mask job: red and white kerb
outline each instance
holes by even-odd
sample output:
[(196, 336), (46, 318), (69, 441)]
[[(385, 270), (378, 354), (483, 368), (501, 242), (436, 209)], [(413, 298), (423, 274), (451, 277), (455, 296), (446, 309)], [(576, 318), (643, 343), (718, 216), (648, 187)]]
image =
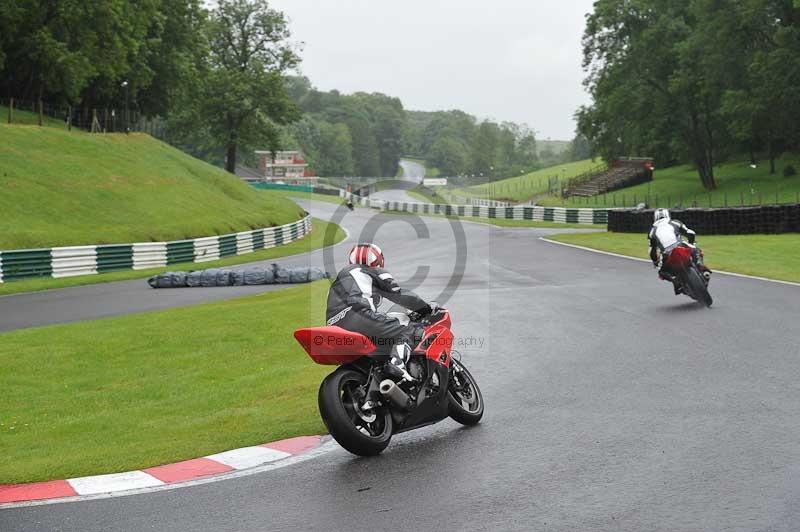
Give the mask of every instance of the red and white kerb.
[(349, 260), (350, 264), (358, 264), (365, 265), (372, 268), (380, 267), (384, 267), (384, 256), (381, 249), (376, 244), (358, 244), (352, 248), (349, 254)]

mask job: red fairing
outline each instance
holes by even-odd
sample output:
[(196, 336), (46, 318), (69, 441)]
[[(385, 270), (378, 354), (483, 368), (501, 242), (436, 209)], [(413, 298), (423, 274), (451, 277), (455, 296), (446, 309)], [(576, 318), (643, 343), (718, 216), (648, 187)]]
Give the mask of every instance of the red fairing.
[(451, 325), (451, 321), (449, 312), (445, 312), (442, 319), (426, 328), (423, 338), (417, 349), (418, 352), (424, 352), (427, 358), (449, 368), (454, 336), (450, 329)]
[(376, 350), (375, 346), (370, 339), (361, 334), (333, 326), (301, 329), (295, 331), (294, 336), (315, 363), (326, 365), (340, 365), (350, 363)]
[(670, 253), (667, 259), (667, 266), (671, 268), (684, 268), (692, 260), (692, 251), (689, 247), (678, 246)]

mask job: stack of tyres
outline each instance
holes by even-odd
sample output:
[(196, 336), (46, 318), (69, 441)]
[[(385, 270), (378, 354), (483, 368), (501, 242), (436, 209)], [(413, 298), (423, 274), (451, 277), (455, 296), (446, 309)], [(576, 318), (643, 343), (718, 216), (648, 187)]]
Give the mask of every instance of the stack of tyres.
[(204, 270), (185, 272), (167, 272), (153, 276), (148, 280), (148, 284), (153, 288), (211, 287), (267, 285), (272, 284), (291, 284), (311, 282), (328, 278), (329, 274), (324, 269), (316, 267), (307, 267), (285, 268), (277, 264), (272, 264), (268, 267), (254, 266), (241, 270), (236, 270), (213, 268)]
[[(692, 208), (671, 210), (672, 217), (681, 221), (700, 234), (775, 234), (793, 232), (800, 232), (800, 204), (793, 205), (776, 205), (745, 207), (717, 208)], [(613, 232), (646, 233), (653, 222), (653, 210), (628, 210), (616, 209), (608, 211), (608, 230)]]

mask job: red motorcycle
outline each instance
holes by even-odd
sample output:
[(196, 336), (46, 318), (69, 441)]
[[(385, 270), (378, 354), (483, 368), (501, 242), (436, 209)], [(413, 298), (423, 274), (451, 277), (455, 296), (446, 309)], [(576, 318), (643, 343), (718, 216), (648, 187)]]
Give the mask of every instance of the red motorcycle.
[(476, 425), (484, 413), (483, 399), (475, 379), (459, 360), (452, 357), (453, 336), (449, 311), (439, 309), (429, 316), (421, 317), (414, 313), (388, 313), (405, 324), (413, 320), (424, 326), (424, 335), (405, 366), (413, 381), (389, 378), (383, 371), (386, 355), (385, 350), (378, 349), (366, 336), (334, 326), (299, 329), (294, 334), (296, 339), (317, 364), (341, 366), (323, 380), (319, 389), (318, 402), (321, 416), (329, 432), (340, 445), (351, 453), (362, 456), (377, 455), (387, 447), (393, 435), (438, 422), (449, 417), (464, 425)]
[(695, 300), (703, 303), (708, 307), (712, 306), (713, 300), (708, 290), (709, 279), (701, 273), (697, 262), (702, 260), (703, 253), (697, 248), (685, 243), (683, 243), (671, 251), (666, 260), (666, 264), (669, 269), (677, 278), (683, 288), (683, 293)]

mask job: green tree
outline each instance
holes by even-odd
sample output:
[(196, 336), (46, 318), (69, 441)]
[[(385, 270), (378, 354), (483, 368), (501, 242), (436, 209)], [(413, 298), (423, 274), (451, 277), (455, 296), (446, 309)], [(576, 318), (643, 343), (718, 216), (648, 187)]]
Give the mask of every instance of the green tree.
[(284, 14), (271, 8), (265, 0), (220, 0), (211, 13), (207, 31), (210, 48), (202, 78), (186, 107), (183, 119), (195, 122), (196, 127), (206, 129), (209, 137), (226, 148), (225, 169), (232, 173), (236, 170), (237, 156), (240, 146), (264, 146), (273, 151), (280, 147), (280, 124), (286, 124), (299, 118), (299, 110), (288, 97), (284, 74), (299, 63), (294, 44), (289, 42), (290, 32)]
[(468, 158), (467, 149), (459, 139), (446, 136), (442, 136), (437, 139), (428, 151), (427, 162), (447, 176), (457, 176), (467, 171)]
[[(661, 161), (675, 158), (673, 151), (678, 141), (697, 167), (700, 180), (707, 189), (716, 188), (713, 173), (715, 151), (721, 126), (717, 111), (722, 92), (717, 77), (707, 75), (701, 27), (707, 32), (708, 19), (691, 6), (691, 0), (631, 0), (621, 3), (614, 0), (599, 0), (595, 5), (595, 11), (588, 17), (584, 38), (584, 66), (589, 74), (585, 82), (595, 100), (592, 106), (579, 110), (579, 127), (605, 159), (610, 159), (622, 155), (656, 155)], [(659, 154), (647, 153), (658, 149)]]
[(405, 122), (405, 116), (402, 104), (398, 98), (394, 98), (378, 93), (367, 95), (355, 95), (364, 98), (364, 102), (369, 114), (377, 146), (381, 176), (391, 177), (396, 175), (399, 167), (399, 161), (403, 153), (403, 126)]
[(652, 155), (663, 165), (687, 158), (695, 164), (702, 184), (708, 189), (715, 189), (714, 165), (742, 149), (749, 150), (754, 158), (756, 150), (765, 149), (772, 164), (783, 149), (796, 143), (798, 136), (798, 76), (800, 10), (792, 0), (599, 0), (589, 18), (584, 36), (584, 66), (588, 73), (586, 84), (593, 96), (593, 104), (578, 112), (579, 129), (591, 142), (593, 151), (608, 159), (620, 155)]
[(537, 142), (534, 132), (527, 130), (528, 131), (523, 131), (517, 143), (514, 160), (515, 164), (525, 168), (532, 169), (536, 167), (539, 162), (537, 152)]
[(320, 137), (319, 162), (317, 167), (319, 175), (336, 177), (353, 175), (354, 167), (352, 156), (352, 141), (349, 128), (344, 123), (332, 124), (325, 122), (319, 122)]
[(763, 0), (744, 0), (735, 12), (738, 16), (728, 22), (728, 34), (737, 39), (743, 57), (741, 74), (737, 76), (737, 83), (732, 84), (723, 97), (722, 113), (734, 138), (751, 153), (751, 159), (755, 162), (755, 152), (760, 148), (766, 150), (771, 172), (775, 173), (775, 159), (800, 136), (800, 70), (797, 66), (797, 59), (800, 55), (800, 10), (785, 1)]
[(40, 99), (55, 103), (80, 103), (84, 108), (122, 106), (124, 95), (120, 82), (127, 81), (132, 106), (150, 114), (166, 114), (174, 92), (178, 92), (194, 78), (193, 66), (207, 49), (202, 45), (202, 24), (205, 12), (199, 0), (98, 0), (90, 2), (58, 2), (51, 0), (6, 0), (0, 4), (0, 47), (7, 60), (0, 64), (0, 91), (20, 99)]
[(471, 171), (474, 175), (486, 178), (490, 178), (495, 176), (495, 160), (499, 142), (499, 128), (494, 122), (484, 121), (479, 125), (470, 145), (471, 167)]
[(165, 116), (185, 98), (186, 91), (197, 81), (201, 74), (204, 60), (209, 52), (207, 39), (204, 30), (207, 23), (207, 13), (200, 0), (162, 0), (159, 17), (155, 19), (147, 36), (148, 46), (145, 60), (152, 73), (151, 81), (142, 87), (141, 92), (135, 96), (140, 109), (147, 114)]

